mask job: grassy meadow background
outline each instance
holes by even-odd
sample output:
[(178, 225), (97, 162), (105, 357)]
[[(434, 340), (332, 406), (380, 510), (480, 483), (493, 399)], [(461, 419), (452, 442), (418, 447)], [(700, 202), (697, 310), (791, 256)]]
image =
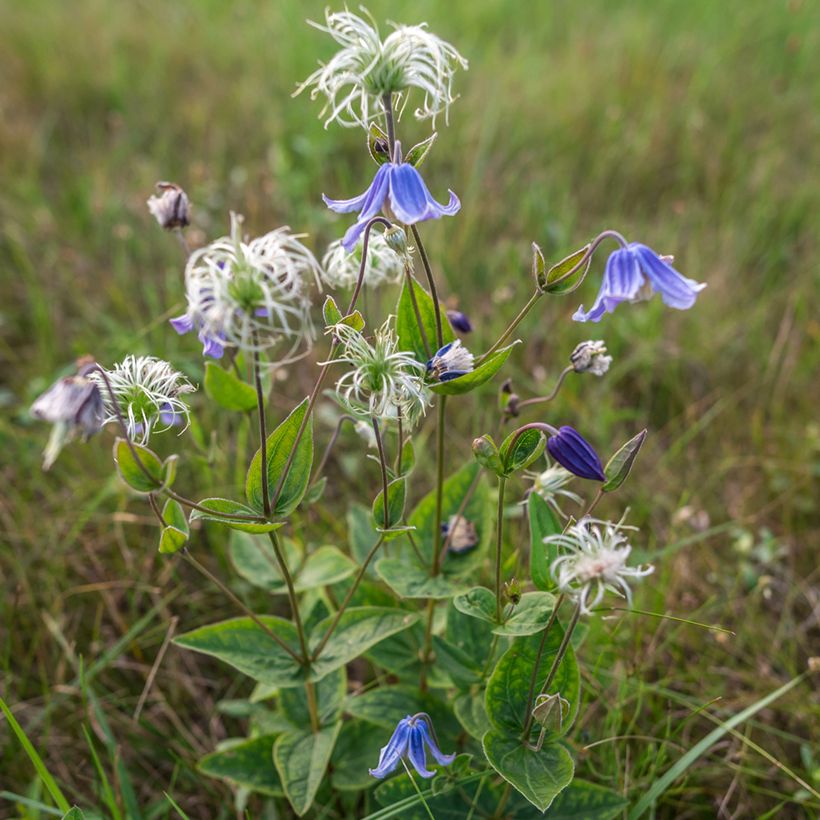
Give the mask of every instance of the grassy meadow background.
[[(556, 261), (608, 226), (676, 258), (676, 268), (709, 286), (689, 313), (628, 304), (594, 327), (568, 321), (577, 304), (592, 302), (602, 268), (600, 257), (583, 289), (569, 297), (547, 297), (519, 331), (528, 343), (512, 357), (508, 373), (522, 398), (548, 389), (577, 341), (603, 337), (616, 361), (606, 378), (572, 377), (548, 413), (552, 423), (573, 423), (605, 452), (645, 425), (651, 432), (631, 483), (598, 510), (615, 518), (628, 502), (640, 556), (658, 567), (637, 593), (637, 607), (726, 626), (735, 636), (635, 615), (594, 622), (584, 653), (587, 704), (574, 731), (579, 773), (635, 799), (714, 726), (805, 671), (810, 655), (819, 655), (820, 320), (817, 315), (820, 111), (820, 8), (809, 0), (576, 2), (372, 2), (368, 5), (379, 20), (424, 21), (471, 60), (456, 80), (460, 96), (424, 170), (434, 196), (451, 186), (463, 200), (460, 216), (423, 229), (447, 302), (472, 316), (474, 350), (489, 344), (530, 293), (530, 241)], [(154, 521), (112, 476), (109, 433), (68, 449), (48, 475), (39, 470), (48, 430), (27, 417), (29, 402), (84, 352), (109, 365), (128, 352), (160, 354), (201, 383), (202, 363), (195, 338), (176, 336), (166, 319), (183, 311), (182, 262), (178, 245), (152, 222), (144, 203), (158, 178), (181, 182), (196, 206), (191, 237), (198, 244), (227, 231), (229, 209), (244, 212), (251, 233), (285, 224), (307, 233), (318, 254), (348, 223), (325, 210), (319, 195), (350, 196), (362, 190), (373, 171), (359, 132), (321, 126), (316, 102), (289, 94), (333, 45), (303, 22), (324, 12), (320, 2), (137, 2), (0, 0), (0, 691), (72, 801), (99, 806), (100, 781), (85, 729), (119, 802), (132, 790), (148, 818), (174, 816), (165, 790), (194, 818), (234, 817), (231, 789), (196, 774), (196, 760), (244, 725), (217, 702), (247, 695), (250, 687), (224, 666), (170, 647), (146, 698), (140, 696), (171, 626), (181, 631), (234, 613), (231, 605), (184, 566), (157, 554)], [(816, 675), (718, 741), (673, 783), (658, 806), (657, 817), (814, 817), (820, 785)], [(183, 469), (179, 485), (210, 494), (230, 493), (255, 439), (231, 447), (226, 425), (200, 397), (195, 404), (199, 424), (218, 433), (197, 452), (201, 473)], [(453, 469), (470, 458), (469, 442), (498, 423), (491, 386), (481, 396), (450, 403), (456, 430), (448, 444)], [(6, 724), (0, 728), (0, 791), (48, 800)], [(282, 413), (311, 386), (315, 371), (302, 361), (273, 394)], [(223, 542), (211, 532), (197, 553), (225, 578), (231, 573)], [(365, 500), (371, 488), (342, 454), (335, 472)], [(4, 799), (0, 817), (45, 817), (20, 801)], [(428, 133), (408, 115), (398, 127), (405, 146)], [(241, 581), (234, 588), (260, 611), (271, 604)], [(369, 308), (387, 312), (396, 294), (369, 294)], [(325, 523), (344, 545), (344, 519)], [(348, 431), (342, 451), (352, 454), (358, 442)], [(325, 442), (332, 427), (319, 423), (317, 433)], [(340, 816), (319, 806), (310, 817)]]

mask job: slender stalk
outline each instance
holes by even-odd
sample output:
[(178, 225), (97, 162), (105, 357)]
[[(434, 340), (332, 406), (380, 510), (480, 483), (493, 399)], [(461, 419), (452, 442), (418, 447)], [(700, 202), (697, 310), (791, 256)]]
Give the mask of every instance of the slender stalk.
[(293, 620), (297, 630), (303, 662), (309, 661), (309, 657), (304, 629), (300, 614), (292, 576), (290, 572), (279, 542), (276, 532), (270, 532), (268, 533), (279, 567), (279, 569), (285, 581), (292, 613)]
[[(470, 486), (462, 499), (455, 516), (456, 521), (461, 519), (468, 504), (478, 486), (483, 471), (479, 469), (476, 474)], [(453, 536), (454, 528), (450, 528), (442, 543), (441, 548), (438, 554), (438, 565), (439, 569), (443, 560)]]
[(402, 764), (417, 794), (425, 808), (430, 820), (436, 820), (425, 798), (408, 767), (403, 757), (402, 760), (401, 758)]
[(318, 715), (318, 709), (315, 685), (309, 681), (305, 681), (305, 689), (309, 715), (313, 733), (317, 733), (320, 728), (320, 723)]
[[(286, 478), (295, 458), (298, 446), (310, 420), (311, 415), (325, 378), (330, 368), (330, 363), (333, 358), (337, 345), (335, 337), (331, 344), (331, 349), (328, 361), (322, 367), (312, 390), (308, 398), (308, 406), (298, 429), (290, 452), (272, 495), (271, 507), (275, 509)], [(346, 312), (347, 316), (353, 312), (361, 290), (365, 273), (370, 232), (374, 224), (382, 224), (388, 227), (392, 224), (383, 217), (375, 216), (367, 224), (363, 233), (363, 240), (362, 257), (357, 282), (349, 305)]]
[(446, 418), (445, 413), (447, 397), (442, 395), (439, 399), (437, 410), (436, 463), (436, 490), (432, 561), (432, 575), (436, 575), (440, 572), (439, 558), (442, 536), (441, 532), (443, 501), (444, 463), (445, 425)]
[(435, 317), (437, 344), (437, 349), (443, 347), (443, 329), (441, 311), (437, 290), (431, 267), (425, 249), (418, 231), (415, 224), (410, 226), (422, 263), (430, 290), (430, 294), (433, 301)]
[[(578, 622), (581, 612), (581, 604), (578, 603), (574, 611), (570, 621), (564, 633), (562, 641), (554, 658), (549, 672), (546, 679), (539, 692), (539, 695), (547, 692), (553, 681), (558, 670), (560, 664), (569, 646), (573, 632)], [(531, 710), (527, 716), (523, 733), (521, 738), (526, 741), (529, 736), (529, 732), (534, 719)]]
[(414, 312), (425, 352), (428, 359), (432, 356), (432, 351), (427, 336), (421, 316), (415, 292), (415, 283), (409, 267), (405, 265), (405, 273), (409, 295)]
[(541, 290), (536, 290), (526, 304), (512, 321), (505, 331), (499, 338), (480, 359), (476, 363), (476, 367), (483, 362), (503, 345), (527, 315), (543, 294)]
[(501, 581), (502, 551), (504, 506), (504, 501), (506, 482), (506, 478), (499, 476), (498, 489), (497, 526), (495, 569), (496, 618), (496, 622), (500, 624), (502, 620)]
[(399, 412), (397, 416), (397, 450), (394, 471), (396, 475), (400, 475), (402, 468), (402, 453), (404, 445), (403, 426), (401, 413)]
[(371, 549), (361, 565), (353, 582), (328, 629), (314, 650), (311, 659), (312, 664), (318, 659), (325, 646), (335, 630), (344, 612), (348, 606), (360, 584), (371, 561), (381, 546), (384, 542), (384, 538), (382, 535)]
[(262, 388), (257, 333), (254, 329), (252, 336), (254, 348), (253, 353), (253, 375), (257, 398), (258, 419), (260, 438), (261, 472), (263, 503), (264, 514), (268, 519), (271, 514), (271, 507), (269, 493), (269, 483), (267, 453), (267, 441), (264, 397)]
[(571, 365), (564, 368), (559, 376), (557, 381), (551, 392), (545, 396), (531, 398), (518, 403), (518, 409), (536, 404), (550, 402), (556, 397), (568, 374), (575, 370)]
[(376, 418), (372, 417), (372, 425), (376, 439), (378, 453), (381, 471), (382, 483), (383, 513), (383, 523), (385, 531), (390, 528), (390, 521), (388, 499), (388, 478), (385, 452), (378, 422)]
[(532, 711), (538, 672), (546, 643), (546, 640), (553, 625), (557, 617), (558, 612), (565, 599), (565, 595), (561, 594), (555, 603), (549, 619), (542, 632), (541, 639), (531, 674), (526, 706), (525, 713), (525, 724)]
[(201, 574), (212, 582), (260, 628), (276, 643), (283, 649), (299, 664), (303, 664), (303, 659), (282, 639), (275, 633), (254, 613), (218, 578), (192, 556), (186, 549), (181, 552), (183, 558)]
[(338, 421), (317, 468), (316, 469), (311, 480), (311, 485), (315, 484), (320, 477), (326, 466), (331, 452), (340, 434), (342, 425), (345, 421), (349, 421), (355, 424), (356, 420), (353, 416), (347, 415), (342, 415)]
[(395, 128), (392, 101), (392, 93), (388, 92), (383, 95), (382, 101), (385, 113), (389, 147), (389, 153), (391, 162), (393, 158), (395, 145)]

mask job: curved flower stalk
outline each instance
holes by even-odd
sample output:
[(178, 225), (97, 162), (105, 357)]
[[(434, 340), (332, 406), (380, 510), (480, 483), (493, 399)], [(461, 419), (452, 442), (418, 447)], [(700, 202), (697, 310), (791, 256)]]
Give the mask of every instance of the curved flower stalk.
[(203, 354), (216, 358), (222, 357), (225, 347), (235, 347), (244, 351), (260, 351), (285, 340), (291, 344), (284, 358), (286, 362), (300, 347), (311, 348), (314, 335), (310, 312), (309, 288), (312, 281), (320, 286), (320, 267), (312, 254), (286, 226), (249, 241), (244, 240), (241, 233), (242, 217), (231, 213), (231, 234), (193, 252), (186, 265), (185, 280), (188, 309), (184, 315), (170, 321), (179, 334), (196, 330), (203, 345)]
[[(368, 255), (365, 267), (364, 282), (370, 287), (378, 287), (384, 284), (397, 284), (404, 274), (405, 264), (403, 259), (392, 249), (383, 235), (373, 232), (370, 237), (368, 245)], [(322, 260), (322, 279), (330, 288), (352, 288), (357, 282), (361, 265), (362, 251), (362, 243), (360, 239), (351, 251), (347, 251), (339, 239), (330, 244)]]
[(658, 292), (667, 306), (682, 310), (691, 308), (694, 304), (698, 294), (706, 285), (687, 278), (674, 269), (667, 258), (660, 256), (647, 246), (639, 243), (630, 243), (611, 254), (607, 261), (601, 287), (594, 303), (588, 312), (581, 305), (573, 316), (574, 321), (584, 322), (588, 321), (599, 322), (605, 313), (611, 313), (622, 301), (637, 301), (651, 296), (652, 292)]
[(389, 204), (390, 216), (407, 225), (438, 218), (444, 215), (453, 216), (461, 209), (460, 201), (453, 191), (449, 190), (450, 199), (447, 205), (442, 205), (433, 198), (419, 173), (413, 165), (401, 161), (401, 145), (396, 143), (396, 161), (381, 164), (369, 188), (358, 196), (347, 200), (333, 200), (323, 194), (323, 200), (330, 209), (338, 213), (359, 212), (358, 221), (343, 235), (342, 244), (347, 251), (352, 251), (369, 221)]
[(327, 100), (319, 115), (325, 118), (325, 128), (333, 121), (345, 127), (366, 127), (382, 113), (382, 98), (396, 93), (399, 116), (407, 104), (410, 90), (415, 89), (423, 94), (422, 104), (414, 111), (418, 120), (431, 118), (434, 126), (437, 115), (444, 113), (446, 122), (450, 105), (455, 99), (452, 90), (452, 80), (458, 68), (468, 69), (468, 63), (452, 45), (428, 31), (425, 24), (410, 26), (391, 24), (395, 30), (382, 40), (376, 24), (348, 11), (331, 13), (328, 9), (324, 25), (311, 22), (314, 27), (329, 34), (342, 47), (326, 64), (322, 64), (297, 88), (295, 95), (311, 87), (311, 100), (323, 95)]
[(381, 779), (394, 770), (405, 756), (421, 777), (428, 778), (433, 777), (435, 772), (427, 769), (427, 749), (439, 765), (448, 766), (455, 760), (456, 754), (443, 754), (439, 748), (430, 717), (425, 713), (418, 713), (412, 716), (408, 715), (399, 722), (386, 746), (382, 747), (377, 767), (368, 771), (371, 775)]
[(652, 565), (629, 567), (626, 562), (632, 550), (623, 531), (638, 529), (587, 517), (570, 527), (565, 534), (548, 536), (544, 540), (544, 544), (554, 544), (568, 551), (553, 561), (550, 571), (560, 591), (575, 600), (582, 614), (589, 614), (601, 601), (607, 590), (623, 596), (631, 604), (631, 591), (628, 581), (651, 574), (655, 570)]
[(161, 432), (174, 427), (182, 427), (181, 432), (188, 428), (190, 417), (189, 408), (181, 397), (196, 390), (183, 374), (177, 371), (167, 362), (154, 357), (129, 355), (124, 360), (105, 372), (113, 397), (108, 392), (104, 377), (98, 372), (92, 372), (90, 376), (102, 391), (106, 414), (103, 424), (119, 420), (113, 403), (115, 399), (120, 412), (125, 421), (129, 437), (142, 443), (147, 442), (152, 432)]
[(340, 377), (336, 386), (336, 396), (352, 412), (359, 415), (380, 418), (395, 418), (400, 416), (413, 425), (425, 412), (431, 397), (424, 381), (425, 366), (414, 359), (410, 353), (399, 350), (397, 336), (391, 326), (391, 316), (375, 333), (372, 343), (360, 332), (347, 325), (337, 325), (331, 329), (343, 346), (342, 355), (330, 361), (329, 364), (346, 364), (353, 368)]

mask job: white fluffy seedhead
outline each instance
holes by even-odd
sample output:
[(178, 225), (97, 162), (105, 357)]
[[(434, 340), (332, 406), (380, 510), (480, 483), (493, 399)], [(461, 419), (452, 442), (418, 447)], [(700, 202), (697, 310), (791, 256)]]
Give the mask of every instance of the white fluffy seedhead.
[(283, 359), (288, 360), (301, 348), (309, 349), (314, 338), (309, 295), (311, 281), (320, 286), (320, 267), (312, 254), (286, 226), (246, 242), (241, 233), (242, 216), (231, 213), (231, 236), (221, 238), (191, 254), (185, 272), (188, 315), (205, 336), (219, 340), (225, 345), (247, 351), (264, 350), (284, 340), (291, 345)]
[[(383, 284), (396, 284), (404, 274), (404, 261), (388, 244), (383, 235), (374, 233), (370, 235), (368, 246), (368, 256), (365, 269), (364, 283), (370, 287), (377, 287)], [(322, 260), (322, 277), (325, 284), (334, 289), (353, 288), (358, 278), (362, 256), (362, 241), (358, 243), (352, 253), (348, 253), (342, 245), (341, 239), (330, 244)]]
[(573, 474), (558, 464), (551, 464), (547, 469), (541, 472), (525, 471), (524, 476), (532, 481), (532, 491), (542, 497), (562, 519), (566, 520), (567, 516), (560, 507), (560, 498), (565, 498), (577, 504), (582, 502), (581, 496), (564, 488), (567, 484), (575, 478)]
[(436, 117), (442, 113), (447, 117), (450, 105), (455, 99), (452, 90), (453, 76), (458, 68), (468, 69), (468, 63), (453, 46), (427, 30), (426, 25), (406, 26), (390, 23), (395, 30), (382, 41), (375, 22), (347, 11), (331, 13), (328, 9), (324, 25), (311, 22), (314, 27), (331, 35), (341, 48), (327, 63), (323, 64), (301, 84), (295, 94), (310, 86), (312, 100), (323, 95), (327, 100), (319, 116), (326, 117), (325, 127), (334, 121), (345, 127), (367, 126), (382, 113), (382, 97), (388, 93), (397, 95), (399, 115), (407, 104), (410, 91), (415, 88), (423, 95), (421, 104), (414, 112), (418, 119), (432, 118), (434, 127)]

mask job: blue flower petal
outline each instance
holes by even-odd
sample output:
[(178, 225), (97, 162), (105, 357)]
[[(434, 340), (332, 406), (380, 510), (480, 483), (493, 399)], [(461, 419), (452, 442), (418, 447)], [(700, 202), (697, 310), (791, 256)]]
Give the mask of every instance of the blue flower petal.
[(194, 328), (193, 318), (187, 313), (180, 316), (169, 320), (172, 326), (178, 334), (183, 335), (193, 330)]
[(422, 722), (417, 722), (410, 730), (408, 754), (408, 758), (420, 776), (427, 778), (433, 777), (435, 772), (431, 771), (426, 768), (426, 755), (424, 747), (424, 739), (421, 728)]
[(381, 749), (379, 763), (375, 769), (369, 769), (370, 775), (381, 779), (394, 770), (402, 757), (407, 751), (408, 742), (411, 732), (410, 715), (399, 722), (387, 745)]
[(398, 220), (406, 224), (412, 224), (429, 218), (428, 214), (431, 197), (418, 171), (408, 163), (393, 165), (391, 169), (389, 194), (391, 207)]
[(432, 736), (427, 723), (426, 719), (420, 719), (417, 725), (427, 746), (435, 759), (440, 765), (445, 766), (450, 765), (455, 759), (455, 753), (447, 755), (442, 753)]
[(634, 251), (644, 272), (649, 279), (654, 290), (660, 293), (663, 301), (667, 306), (677, 309), (689, 309), (694, 305), (698, 292), (703, 289), (706, 285), (687, 278), (683, 276), (669, 264), (660, 258), (658, 254), (645, 245), (633, 242), (630, 246)]
[(380, 190), (384, 188), (384, 193), (381, 194), (378, 205), (371, 215), (372, 217), (378, 211), (384, 198), (390, 170), (390, 164), (384, 164), (378, 170), (370, 186), (360, 195), (351, 199), (343, 200), (333, 200), (322, 194), (323, 201), (330, 209), (338, 213), (347, 213), (355, 211), (365, 211), (372, 207), (374, 197), (378, 195)]
[(643, 284), (643, 280), (637, 256), (630, 247), (617, 250), (610, 255), (607, 261), (601, 286), (597, 298), (589, 311), (585, 312), (582, 304), (573, 316), (573, 320), (581, 322), (591, 321), (596, 322), (600, 321), (604, 314), (613, 312), (616, 306), (622, 302), (634, 299)]

